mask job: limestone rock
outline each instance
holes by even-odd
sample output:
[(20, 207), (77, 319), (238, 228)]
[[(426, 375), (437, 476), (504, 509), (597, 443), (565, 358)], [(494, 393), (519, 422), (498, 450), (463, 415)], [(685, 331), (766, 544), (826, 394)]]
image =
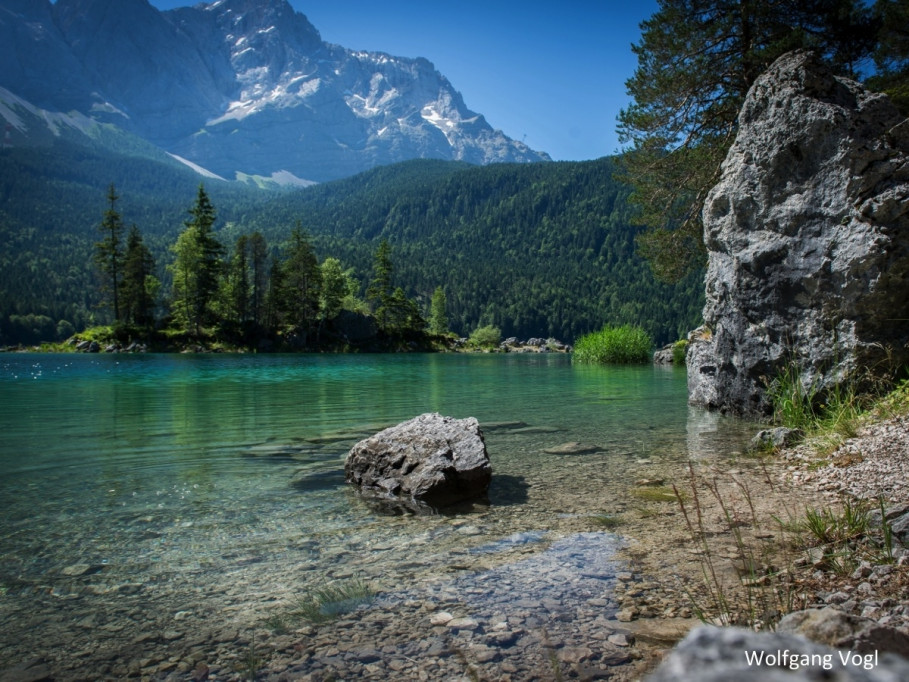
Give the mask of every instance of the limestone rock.
[(720, 179), (706, 199), (703, 214), (708, 260), (706, 283), (705, 327), (691, 335), (687, 359), (691, 403), (740, 414), (767, 414), (766, 384), (790, 361), (798, 366), (803, 384), (821, 390), (847, 378), (862, 379), (861, 372), (903, 365), (909, 358), (909, 158), (909, 125), (885, 95), (870, 92), (856, 82), (834, 76), (809, 53), (800, 50), (780, 57), (753, 85), (740, 112), (738, 135), (723, 164)]
[(347, 482), (355, 484), (364, 492), (380, 497), (440, 507), (481, 496), (486, 492), (491, 480), (491, 468), (482, 433), (476, 418), (456, 419), (433, 413), (423, 415), (384, 430), (354, 445), (345, 461), (345, 475)]
[(674, 344), (667, 344), (653, 354), (653, 363), (657, 365), (672, 365), (674, 362)]
[(804, 432), (800, 429), (793, 429), (785, 427), (776, 427), (769, 429), (765, 429), (758, 432), (750, 442), (751, 449), (761, 449), (768, 446), (780, 448), (789, 446), (797, 442), (805, 436)]

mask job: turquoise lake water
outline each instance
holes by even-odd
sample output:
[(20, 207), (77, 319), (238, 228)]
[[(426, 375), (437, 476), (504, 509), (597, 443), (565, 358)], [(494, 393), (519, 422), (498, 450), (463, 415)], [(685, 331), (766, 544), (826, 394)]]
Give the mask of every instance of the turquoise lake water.
[[(677, 368), (573, 366), (569, 356), (552, 354), (276, 355), (76, 355), (0, 354), (0, 592), (6, 600), (49, 594), (97, 614), (109, 608), (112, 619), (123, 617), (110, 595), (142, 590), (144, 610), (175, 612), (190, 597), (239, 620), (255, 617), (264, 594), (273, 601), (313, 580), (356, 575), (381, 582), (392, 572), (400, 580), (427, 580), (459, 555), (494, 554), (499, 543), (515, 537), (550, 543), (562, 536), (566, 521), (611, 508), (619, 491), (664, 462), (723, 457), (743, 444), (754, 428), (686, 405), (685, 371)], [(359, 498), (343, 481), (343, 460), (351, 444), (387, 426), (428, 411), (480, 420), (494, 471), (488, 503), (437, 517), (395, 515)], [(585, 455), (554, 455), (545, 450), (573, 441), (599, 446), (601, 451)], [(23, 617), (14, 607), (7, 617)]]

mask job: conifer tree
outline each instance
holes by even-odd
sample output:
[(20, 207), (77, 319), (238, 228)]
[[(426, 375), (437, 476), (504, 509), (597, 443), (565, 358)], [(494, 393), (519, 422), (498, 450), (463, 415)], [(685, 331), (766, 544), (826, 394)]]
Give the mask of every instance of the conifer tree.
[(873, 55), (875, 66), (875, 73), (867, 82), (870, 87), (887, 93), (904, 115), (909, 115), (909, 2), (905, 0), (877, 0), (874, 7), (875, 16), (880, 23), (879, 41)]
[(150, 329), (154, 322), (155, 299), (161, 284), (154, 275), (155, 262), (151, 252), (145, 244), (137, 226), (133, 225), (128, 236), (123, 265), (122, 296), (122, 306), (123, 318), (126, 322)]
[(406, 335), (419, 333), (425, 330), (426, 322), (421, 315), (417, 304), (406, 296), (405, 292), (401, 287), (397, 287), (389, 298), (385, 306), (385, 331), (394, 334)]
[(184, 224), (185, 228), (172, 249), (175, 254), (175, 262), (170, 268), (174, 274), (173, 311), (177, 320), (197, 335), (201, 334), (202, 326), (213, 321), (213, 304), (217, 296), (222, 266), (223, 247), (214, 235), (215, 211), (202, 185), (200, 184), (195, 205), (189, 210), (190, 217)]
[(618, 115), (620, 140), (632, 147), (622, 158), (620, 177), (634, 188), (631, 200), (638, 210), (638, 221), (652, 229), (639, 239), (640, 249), (660, 278), (673, 282), (704, 261), (700, 213), (705, 196), (718, 179), (719, 167), (737, 131), (737, 116), (748, 90), (760, 74), (780, 55), (795, 48), (812, 48), (842, 73), (852, 75), (856, 64), (871, 53), (877, 28), (869, 9), (859, 0), (659, 0), (659, 11), (641, 24), (642, 40), (632, 47), (639, 65), (625, 86), (634, 101)]
[(253, 325), (257, 328), (264, 323), (268, 286), (268, 249), (266, 239), (260, 232), (256, 231), (249, 238), (248, 243), (251, 284), (250, 301), (250, 314)]
[(391, 248), (387, 240), (383, 239), (380, 243), (374, 256), (373, 267), (373, 277), (367, 289), (367, 300), (372, 302), (377, 323), (380, 329), (385, 329), (388, 325), (388, 315), (393, 289), (392, 285), (394, 269), (391, 259)]
[(249, 319), (250, 311), (251, 289), (249, 258), (249, 236), (241, 235), (236, 240), (234, 249), (221, 281), (222, 293), (222, 321), (238, 332), (245, 326)]
[(315, 325), (319, 316), (321, 286), (322, 282), (321, 271), (316, 255), (308, 236), (298, 224), (291, 233), (285, 260), (282, 265), (282, 311), (285, 322), (301, 331), (311, 330)]
[(102, 240), (95, 244), (95, 261), (105, 279), (104, 288), (110, 297), (110, 304), (115, 322), (119, 322), (121, 309), (119, 297), (122, 277), (123, 260), (124, 256), (122, 241), (124, 226), (121, 216), (116, 207), (116, 203), (119, 199), (113, 183), (109, 186), (107, 198), (108, 206), (98, 230), (104, 235)]

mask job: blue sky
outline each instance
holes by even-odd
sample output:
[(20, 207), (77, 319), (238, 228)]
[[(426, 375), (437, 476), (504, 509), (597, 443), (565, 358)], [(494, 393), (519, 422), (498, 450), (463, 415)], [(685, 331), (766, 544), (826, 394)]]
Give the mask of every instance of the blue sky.
[[(617, 151), (616, 115), (628, 102), (624, 84), (637, 64), (629, 46), (640, 39), (639, 23), (657, 10), (656, 0), (625, 2), (610, 0), (570, 0), (544, 3), (508, 0), (460, 0), (454, 3), (429, 0), (289, 0), (296, 10), (305, 14), (326, 41), (354, 49), (386, 52), (395, 56), (428, 58), (463, 96), (467, 106), (510, 137), (526, 142), (531, 148), (549, 153), (555, 160), (581, 160), (597, 158)], [(149, 0), (160, 9), (196, 4), (194, 0)]]

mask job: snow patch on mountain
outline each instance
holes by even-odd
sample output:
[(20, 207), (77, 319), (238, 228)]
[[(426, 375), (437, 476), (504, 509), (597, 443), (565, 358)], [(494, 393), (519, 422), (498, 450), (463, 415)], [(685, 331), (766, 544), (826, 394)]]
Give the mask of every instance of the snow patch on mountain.
[(223, 181), (226, 181), (226, 179), (192, 162), (175, 154), (167, 152), (168, 156), (176, 160), (190, 168), (201, 176), (211, 179), (215, 179)]

